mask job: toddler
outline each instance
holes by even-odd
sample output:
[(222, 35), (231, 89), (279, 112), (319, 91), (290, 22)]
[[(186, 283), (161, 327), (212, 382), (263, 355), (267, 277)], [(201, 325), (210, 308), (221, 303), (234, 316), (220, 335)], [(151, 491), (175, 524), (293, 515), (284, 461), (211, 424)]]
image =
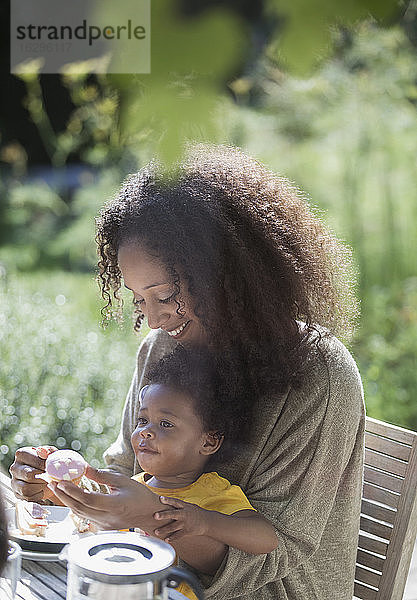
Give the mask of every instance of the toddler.
[[(162, 521), (161, 526), (156, 532), (158, 536), (173, 544), (184, 535), (206, 535), (224, 544), (254, 554), (268, 553), (277, 547), (278, 541), (272, 524), (255, 511), (241, 489), (209, 469), (210, 459), (225, 446), (225, 431), (233, 428), (227, 407), (230, 402), (221, 392), (228, 386), (221, 385), (221, 378), (208, 351), (191, 352), (179, 345), (174, 351), (155, 364), (147, 374), (150, 384), (141, 389), (137, 425), (131, 437), (131, 443), (142, 472), (132, 477), (160, 496), (161, 502), (168, 505), (166, 511), (159, 511), (155, 516)], [(195, 598), (188, 586), (183, 585), (180, 591), (189, 598)]]

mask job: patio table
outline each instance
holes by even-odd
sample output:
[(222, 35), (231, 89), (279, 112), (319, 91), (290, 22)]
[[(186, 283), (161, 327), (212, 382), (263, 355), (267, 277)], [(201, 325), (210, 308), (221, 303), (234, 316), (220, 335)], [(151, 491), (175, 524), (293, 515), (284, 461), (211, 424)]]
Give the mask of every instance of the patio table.
[[(66, 583), (67, 575), (66, 562), (60, 561), (43, 561), (27, 560), (23, 559), (22, 564), (21, 577), (17, 587), (15, 600), (65, 600), (66, 596)], [(5, 474), (0, 472), (0, 491), (6, 509), (14, 506), (16, 499), (11, 489), (10, 482), (10, 478)], [(168, 592), (169, 596), (169, 600), (187, 600), (183, 595), (173, 589)]]

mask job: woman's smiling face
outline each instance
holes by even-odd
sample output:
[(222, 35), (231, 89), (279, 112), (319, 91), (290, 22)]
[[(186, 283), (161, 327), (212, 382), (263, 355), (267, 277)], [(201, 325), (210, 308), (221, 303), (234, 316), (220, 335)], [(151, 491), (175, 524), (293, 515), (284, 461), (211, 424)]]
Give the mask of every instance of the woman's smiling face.
[[(132, 291), (136, 302), (147, 319), (148, 324), (151, 329), (163, 329), (174, 339), (186, 345), (207, 345), (207, 336), (201, 323), (193, 310), (194, 303), (188, 292), (186, 282), (180, 281), (180, 293), (176, 296), (176, 287), (164, 264), (157, 258), (149, 254), (139, 244), (132, 242), (121, 246), (118, 253), (118, 262), (123, 278), (125, 287)], [(178, 302), (181, 302), (181, 309), (178, 314)]]

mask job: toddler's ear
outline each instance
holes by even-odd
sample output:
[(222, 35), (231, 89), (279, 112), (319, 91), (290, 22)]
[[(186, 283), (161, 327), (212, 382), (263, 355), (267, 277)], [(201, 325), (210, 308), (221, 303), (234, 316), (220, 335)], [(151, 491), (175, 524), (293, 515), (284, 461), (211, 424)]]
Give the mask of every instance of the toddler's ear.
[(209, 455), (213, 454), (218, 451), (222, 444), (224, 440), (224, 435), (217, 431), (209, 432), (205, 433), (205, 434), (202, 446), (200, 450), (200, 454)]

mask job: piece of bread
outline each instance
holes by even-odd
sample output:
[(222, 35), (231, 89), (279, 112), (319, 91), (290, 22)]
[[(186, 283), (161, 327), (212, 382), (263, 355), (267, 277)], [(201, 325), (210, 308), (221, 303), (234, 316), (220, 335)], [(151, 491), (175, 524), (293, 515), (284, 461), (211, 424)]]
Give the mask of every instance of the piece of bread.
[(73, 450), (58, 450), (49, 454), (45, 463), (45, 473), (36, 475), (37, 478), (42, 479), (48, 482), (55, 481), (70, 481), (76, 485), (79, 483), (86, 470), (87, 464), (83, 457), (77, 452)]
[[(98, 529), (97, 526), (87, 518), (83, 518), (76, 515), (71, 511), (70, 514), (76, 528), (79, 533), (84, 533), (88, 532), (93, 533), (99, 530)], [(88, 490), (90, 492), (94, 492), (109, 493), (109, 488), (103, 484), (99, 484), (83, 475), (81, 478), (79, 485), (80, 488)]]
[(51, 512), (46, 508), (36, 503), (22, 500), (16, 500), (16, 523), (18, 528), (22, 534), (33, 535), (40, 537), (44, 537), (48, 523), (47, 519), (45, 517)]

